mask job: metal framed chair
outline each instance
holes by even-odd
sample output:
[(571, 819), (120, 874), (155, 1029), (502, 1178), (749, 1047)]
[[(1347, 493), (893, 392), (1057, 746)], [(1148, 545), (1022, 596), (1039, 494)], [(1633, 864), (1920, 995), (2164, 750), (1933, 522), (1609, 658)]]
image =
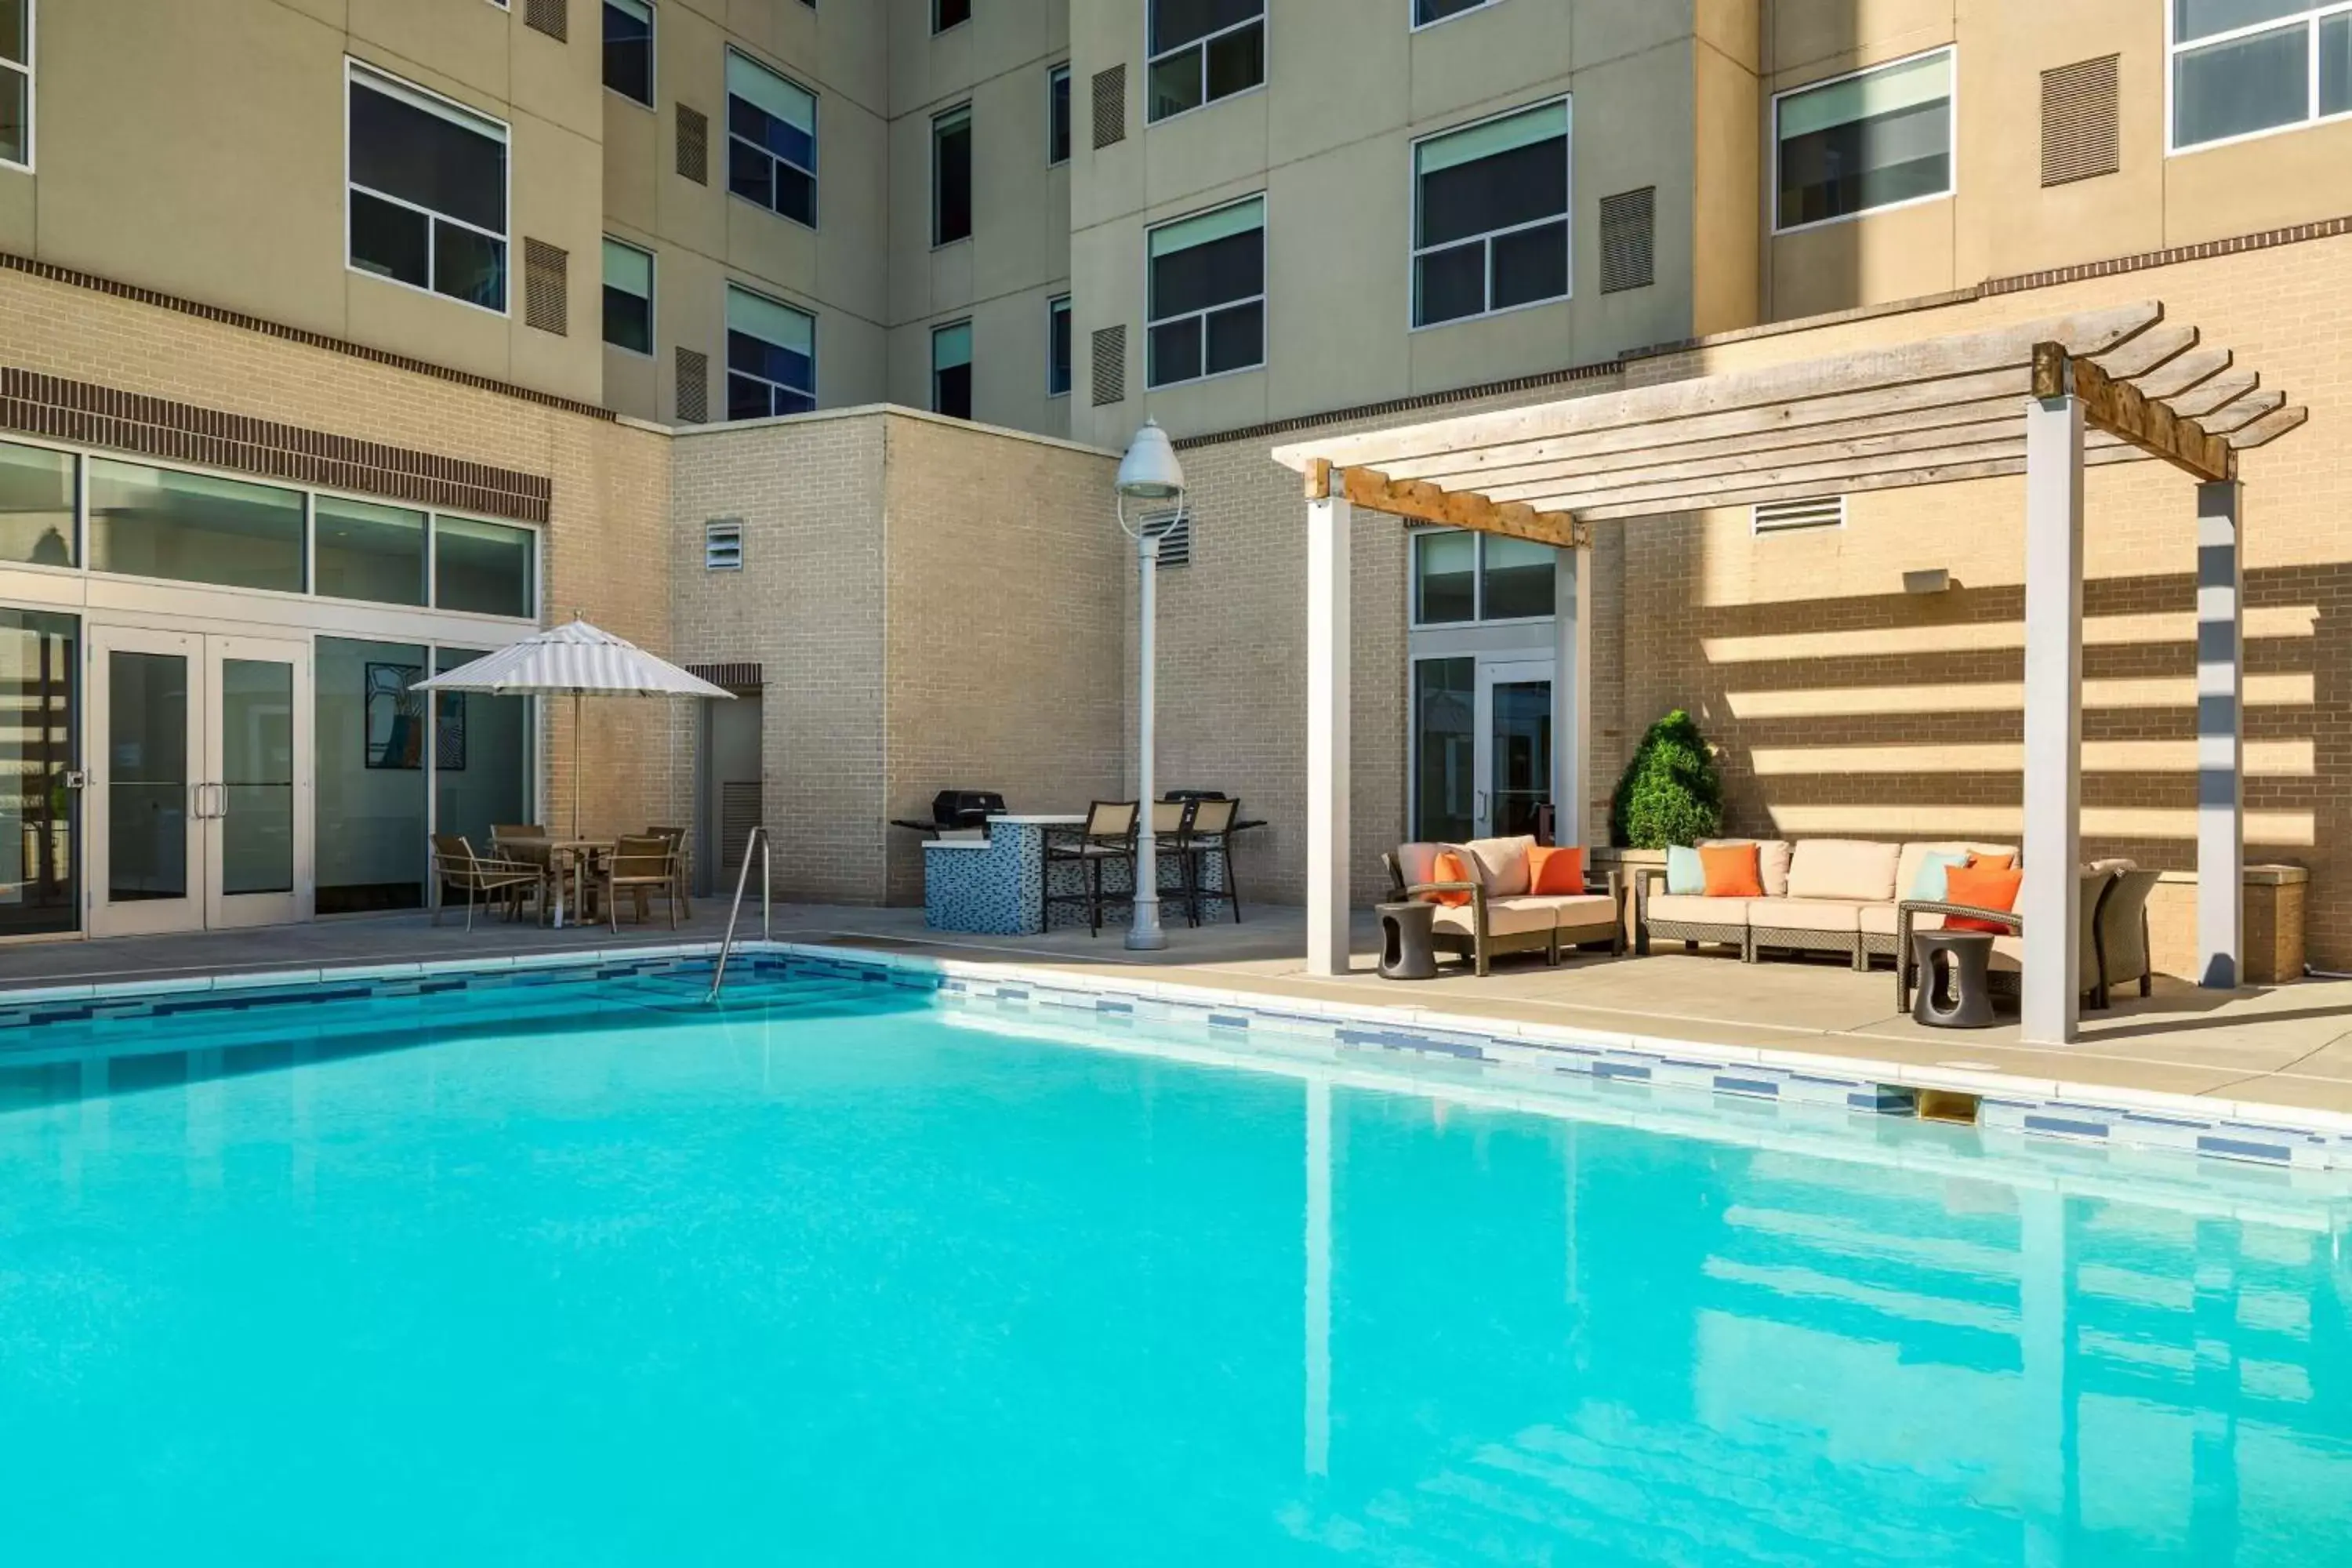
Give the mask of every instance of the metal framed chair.
[[(1044, 924), (1050, 927), (1052, 907), (1058, 903), (1083, 903), (1087, 909), (1090, 934), (1098, 935), (1101, 928), (1101, 910), (1106, 899), (1104, 868), (1123, 864), (1128, 868), (1132, 889), (1139, 802), (1091, 802), (1083, 826), (1047, 835), (1045, 849)], [(1086, 885), (1083, 891), (1058, 894), (1051, 890), (1056, 866), (1076, 866)], [(1109, 901), (1121, 901), (1123, 896), (1114, 889), (1108, 895)]]
[(646, 836), (669, 839), (675, 851), (677, 887), (675, 897), (680, 913), (688, 921), (693, 919), (689, 896), (692, 885), (691, 833), (688, 827), (654, 826), (646, 828)]
[(678, 928), (680, 899), (677, 894), (677, 847), (673, 840), (659, 836), (621, 836), (601, 867), (601, 880), (609, 927), (617, 934), (619, 901), (624, 892), (632, 896), (640, 923), (649, 921), (648, 898), (657, 895), (667, 900), (672, 930)]
[[(1234, 922), (1241, 922), (1241, 910), (1230, 835), (1239, 812), (1239, 800), (1228, 798), (1202, 798), (1192, 803), (1191, 813), (1178, 847), (1183, 862), (1188, 914), (1193, 926), (1202, 923), (1201, 904), (1204, 899), (1224, 898), (1231, 907)], [(1220, 856), (1223, 874), (1217, 885), (1210, 885), (1207, 877), (1211, 855)]]
[(477, 904), (505, 904), (511, 918), (518, 918), (526, 896), (543, 896), (543, 868), (525, 862), (478, 857), (462, 835), (434, 835), (431, 841), (432, 875), (436, 891), (431, 922), (439, 926), (450, 890), (462, 890), (466, 895), (467, 931), (472, 931)]

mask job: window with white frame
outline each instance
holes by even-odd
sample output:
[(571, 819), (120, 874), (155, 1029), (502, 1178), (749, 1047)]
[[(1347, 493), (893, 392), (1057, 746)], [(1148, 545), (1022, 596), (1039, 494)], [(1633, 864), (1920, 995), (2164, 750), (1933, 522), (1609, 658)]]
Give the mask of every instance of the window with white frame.
[(972, 407), (972, 324), (966, 321), (934, 329), (932, 335), (932, 411), (948, 416), (971, 419)]
[(1413, 325), (1423, 327), (1563, 298), (1570, 294), (1570, 101), (1562, 99), (1423, 140), (1414, 145)]
[(603, 242), (603, 340), (608, 344), (644, 355), (654, 353), (654, 256), (642, 248), (607, 237)]
[(807, 412), (814, 407), (814, 320), (810, 314), (730, 284), (726, 298), (729, 419), (741, 419)]
[(731, 193), (804, 226), (814, 227), (817, 221), (817, 161), (816, 100), (812, 93), (730, 48), (726, 57), (729, 128), (729, 181)]
[(970, 21), (972, 14), (971, 0), (932, 0), (931, 31), (936, 35)]
[(967, 103), (934, 117), (932, 127), (933, 247), (942, 246), (971, 237), (973, 215), (972, 121), (971, 106)]
[(1557, 552), (1552, 547), (1511, 537), (1456, 530), (1417, 530), (1412, 536), (1412, 625), (1423, 626), (1534, 618), (1554, 616)]
[(1265, 78), (1265, 0), (1149, 0), (1149, 65), (1148, 119), (1155, 122), (1264, 84)]
[(1160, 226), (1149, 231), (1147, 381), (1151, 387), (1162, 386), (1260, 365), (1265, 363), (1265, 198), (1258, 196)]
[(1071, 154), (1071, 68), (1066, 63), (1050, 68), (1048, 75), (1047, 132), (1047, 162), (1049, 166), (1067, 162)]
[(2170, 0), (2170, 145), (2177, 152), (2352, 113), (2352, 4), (2331, 0)]
[(1073, 377), (1071, 297), (1065, 295), (1048, 300), (1048, 341), (1047, 387), (1049, 398), (1067, 395), (1072, 388)]
[(0, 163), (30, 168), (33, 162), (33, 37), (35, 0), (0, 0)]
[(1780, 95), (1775, 100), (1776, 175), (1776, 227), (1784, 230), (1914, 201), (1948, 195), (1953, 191), (1953, 115), (1954, 51), (1947, 48)]
[(348, 68), (348, 260), (353, 268), (501, 312), (507, 308), (508, 127), (494, 120), (352, 63)]
[(1499, 0), (1413, 0), (1413, 25), (1418, 27), (1496, 4)]
[(654, 104), (654, 8), (648, 0), (603, 0), (603, 80), (605, 87), (646, 106)]

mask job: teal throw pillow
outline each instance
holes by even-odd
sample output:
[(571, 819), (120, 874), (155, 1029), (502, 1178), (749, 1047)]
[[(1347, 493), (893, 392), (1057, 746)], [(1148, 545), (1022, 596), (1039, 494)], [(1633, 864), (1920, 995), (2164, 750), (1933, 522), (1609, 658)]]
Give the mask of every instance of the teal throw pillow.
[(1948, 869), (1957, 866), (1965, 866), (1971, 857), (1966, 852), (1931, 852), (1925, 856), (1913, 883), (1906, 897), (1912, 900), (1940, 902), (1948, 899)]
[(1706, 893), (1706, 878), (1702, 860), (1696, 847), (1670, 847), (1667, 850), (1666, 874), (1667, 890), (1670, 894), (1701, 896)]

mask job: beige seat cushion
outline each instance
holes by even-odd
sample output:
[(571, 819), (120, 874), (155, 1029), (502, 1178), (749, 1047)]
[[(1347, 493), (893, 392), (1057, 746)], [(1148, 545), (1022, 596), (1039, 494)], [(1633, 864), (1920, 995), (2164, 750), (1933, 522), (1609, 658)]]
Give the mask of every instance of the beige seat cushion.
[(1748, 900), (1748, 922), (1751, 930), (1791, 932), (1856, 933), (1860, 929), (1859, 920), (1864, 905), (1857, 901), (1796, 898), (1782, 900)]
[(1407, 886), (1424, 884), (1437, 880), (1435, 874), (1435, 858), (1449, 847), (1437, 842), (1412, 842), (1399, 846), (1396, 856), (1398, 869)]
[[(1524, 897), (1489, 898), (1486, 901), (1487, 932), (1496, 937), (1530, 932), (1548, 932), (1555, 928), (1555, 900)], [(1434, 930), (1475, 933), (1474, 905), (1439, 906), (1432, 921)]]
[(1606, 894), (1585, 894), (1581, 895), (1529, 895), (1513, 902), (1549, 905), (1553, 911), (1556, 925), (1561, 929), (1604, 927), (1614, 923), (1617, 913), (1616, 901)]
[(1724, 847), (1753, 843), (1758, 847), (1759, 881), (1765, 896), (1772, 898), (1786, 897), (1788, 892), (1788, 879), (1793, 847), (1790, 841), (1720, 838), (1700, 841), (1700, 847)]
[(1899, 845), (1862, 840), (1816, 839), (1801, 841), (1794, 847), (1788, 883), (1788, 896), (1792, 899), (1837, 900), (1862, 903), (1893, 900)]
[(1646, 908), (1648, 920), (1685, 923), (1742, 927), (1747, 923), (1748, 907), (1759, 900), (1727, 897), (1708, 898), (1697, 895), (1658, 894), (1648, 899)]
[(1528, 893), (1530, 886), (1529, 852), (1536, 843), (1532, 835), (1470, 840), (1463, 846), (1475, 858), (1486, 890), (1491, 897), (1513, 897)]
[(1929, 853), (2007, 856), (2015, 857), (2016, 846), (1959, 841), (1911, 841), (1900, 846), (1894, 887), (1895, 899), (1909, 899), (1926, 857)]
[[(1898, 904), (1866, 904), (1861, 908), (1860, 929), (1864, 935), (1894, 936), (1898, 932)], [(1946, 917), (1934, 913), (1921, 913), (1914, 916), (1912, 925), (1914, 931), (1941, 930)]]

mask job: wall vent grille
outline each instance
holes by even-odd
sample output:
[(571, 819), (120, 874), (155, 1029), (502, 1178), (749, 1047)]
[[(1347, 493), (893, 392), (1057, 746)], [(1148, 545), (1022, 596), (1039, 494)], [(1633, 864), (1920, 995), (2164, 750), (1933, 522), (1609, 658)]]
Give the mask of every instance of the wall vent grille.
[(1603, 197), (1600, 204), (1601, 238), (1601, 290), (1603, 294), (1650, 286), (1654, 281), (1654, 232), (1655, 190), (1654, 186)]
[(702, 353), (680, 346), (675, 350), (676, 385), (676, 417), (679, 423), (707, 423), (709, 418), (709, 357)]
[(569, 0), (527, 0), (524, 18), (526, 26), (559, 41), (568, 41), (569, 21)]
[(707, 571), (740, 571), (744, 566), (743, 545), (743, 524), (740, 519), (728, 518), (709, 521), (706, 523), (704, 564)]
[(1139, 524), (1147, 535), (1156, 537), (1159, 542), (1159, 565), (1163, 568), (1185, 567), (1191, 563), (1192, 537), (1189, 511), (1146, 516)]
[(1094, 331), (1091, 341), (1091, 401), (1093, 406), (1100, 407), (1120, 403), (1125, 398), (1126, 331), (1124, 324)]
[(1834, 497), (1755, 504), (1752, 510), (1752, 532), (1758, 534), (1820, 528), (1843, 527), (1845, 521), (1845, 499), (1843, 495)]
[(2048, 187), (2116, 173), (2120, 167), (2118, 89), (2118, 56), (2111, 55), (2042, 72), (2042, 186)]
[(524, 317), (526, 326), (557, 335), (568, 335), (568, 251), (536, 238), (524, 238), (525, 283)]
[(1122, 63), (1097, 73), (1092, 79), (1092, 145), (1097, 151), (1123, 142), (1127, 137), (1126, 67)]
[(676, 169), (679, 175), (698, 184), (709, 184), (709, 122), (706, 115), (681, 103), (676, 106)]

